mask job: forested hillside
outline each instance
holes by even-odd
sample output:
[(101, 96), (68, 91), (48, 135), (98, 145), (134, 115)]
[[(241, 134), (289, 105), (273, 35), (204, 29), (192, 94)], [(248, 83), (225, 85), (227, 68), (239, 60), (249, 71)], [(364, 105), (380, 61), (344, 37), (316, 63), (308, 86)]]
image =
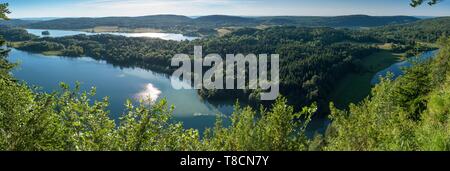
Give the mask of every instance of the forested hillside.
[(392, 25), (376, 28), (371, 29), (370, 32), (375, 34), (379, 37), (384, 37), (386, 41), (401, 41), (406, 42), (406, 41), (429, 42), (434, 42), (442, 36), (450, 35), (450, 17), (440, 17), (438, 18), (428, 19), (406, 24)]
[(379, 16), (357, 15), (349, 15), (345, 16), (325, 17), (304, 16), (306, 17), (278, 16), (280, 17), (262, 17), (261, 20), (263, 20), (265, 24), (282, 25), (288, 25), (304, 27), (343, 27), (348, 28), (371, 27), (382, 26), (386, 25), (395, 24), (409, 23), (414, 22), (419, 20), (418, 18), (407, 16)]
[(114, 26), (136, 28), (146, 27), (155, 28), (160, 28), (175, 27), (189, 24), (193, 20), (190, 18), (185, 16), (173, 15), (157, 15), (153, 16), (133, 17), (116, 17), (94, 18), (65, 18), (39, 22), (30, 24), (25, 26), (32, 28), (58, 29), (82, 29), (93, 28), (97, 26)]
[[(419, 20), (418, 18), (406, 16), (388, 16), (382, 17), (378, 16), (356, 15), (329, 17), (313, 17), (291, 16), (263, 17), (245, 17), (218, 15), (204, 16), (196, 18), (192, 18), (184, 16), (174, 15), (155, 15), (153, 16), (131, 17), (115, 17), (93, 18), (66, 18), (43, 21), (32, 21), (19, 19), (7, 21), (0, 21), (0, 25), (4, 25), (18, 27), (42, 29), (86, 30), (93, 30), (97, 27), (118, 27), (115, 29), (126, 28), (129, 30), (140, 28), (146, 28), (157, 29), (166, 32), (182, 33), (192, 35), (214, 35), (218, 34), (217, 29), (231, 27), (240, 27), (282, 26), (317, 27), (341, 27), (350, 28), (369, 27), (382, 26), (392, 24), (400, 24), (413, 22)], [(107, 30), (110, 31), (119, 31), (117, 30)]]

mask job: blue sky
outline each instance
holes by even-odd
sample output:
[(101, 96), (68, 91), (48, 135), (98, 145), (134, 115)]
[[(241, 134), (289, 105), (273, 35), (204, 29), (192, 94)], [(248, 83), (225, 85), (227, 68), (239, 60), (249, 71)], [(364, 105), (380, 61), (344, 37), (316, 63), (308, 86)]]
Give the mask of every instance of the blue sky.
[(436, 16), (450, 16), (450, 0), (445, 0), (440, 4), (436, 6), (430, 7), (426, 5), (419, 8), (413, 8), (409, 7), (409, 0), (0, 0), (0, 2), (8, 2), (13, 13), (9, 16), (13, 18), (36, 17), (90, 17), (113, 16), (136, 16), (160, 14), (175, 14), (191, 16), (195, 16), (217, 14), (249, 16), (263, 16), (284, 15), (307, 16), (334, 16), (339, 15), (362, 14), (382, 16), (393, 15)]

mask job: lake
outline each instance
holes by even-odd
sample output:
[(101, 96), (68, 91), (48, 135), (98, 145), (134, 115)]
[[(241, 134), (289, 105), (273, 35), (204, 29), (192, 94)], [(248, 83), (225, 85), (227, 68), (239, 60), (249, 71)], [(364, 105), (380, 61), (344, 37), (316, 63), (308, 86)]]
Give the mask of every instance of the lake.
[[(175, 105), (174, 116), (175, 121), (182, 121), (186, 128), (195, 128), (201, 131), (206, 127), (213, 127), (218, 114), (230, 115), (233, 110), (233, 102), (218, 102), (214, 104), (202, 100), (195, 90), (176, 90), (172, 88), (170, 76), (138, 68), (124, 68), (116, 67), (103, 61), (98, 61), (88, 57), (74, 58), (54, 56), (47, 56), (21, 51), (13, 48), (9, 54), (8, 60), (12, 62), (18, 62), (21, 64), (11, 72), (15, 77), (28, 83), (28, 85), (33, 85), (41, 87), (43, 92), (50, 92), (60, 90), (59, 83), (62, 82), (69, 83), (73, 89), (76, 81), (81, 82), (81, 89), (86, 91), (95, 86), (97, 90), (96, 100), (100, 100), (104, 97), (108, 95), (110, 104), (109, 108), (112, 118), (117, 119), (123, 112), (125, 108), (123, 103), (128, 99), (132, 99), (136, 103), (144, 96), (150, 96), (156, 100), (167, 99), (168, 103)], [(177, 82), (177, 84), (185, 84), (182, 82)]]
[[(183, 41), (184, 40), (193, 40), (197, 39), (197, 37), (193, 37), (185, 36), (181, 34), (167, 33), (126, 33), (112, 32), (108, 32), (96, 33), (79, 31), (63, 30), (59, 30), (37, 29), (25, 29), (29, 32), (28, 33), (41, 37), (57, 37), (72, 36), (82, 34), (89, 35), (108, 34), (121, 36), (130, 37), (142, 37), (155, 38), (159, 38), (165, 40)], [(51, 34), (45, 36), (41, 34), (43, 31), (47, 31)]]
[(403, 69), (411, 67), (415, 61), (420, 62), (420, 61), (424, 61), (432, 58), (435, 57), (438, 52), (438, 50), (433, 50), (435, 51), (428, 51), (423, 53), (419, 56), (415, 57), (411, 57), (404, 61), (396, 63), (387, 68), (376, 73), (372, 79), (371, 82), (372, 85), (378, 84), (380, 81), (380, 77), (385, 77), (389, 74), (387, 73), (391, 73), (393, 74), (393, 78), (391, 79), (395, 79), (404, 74)]

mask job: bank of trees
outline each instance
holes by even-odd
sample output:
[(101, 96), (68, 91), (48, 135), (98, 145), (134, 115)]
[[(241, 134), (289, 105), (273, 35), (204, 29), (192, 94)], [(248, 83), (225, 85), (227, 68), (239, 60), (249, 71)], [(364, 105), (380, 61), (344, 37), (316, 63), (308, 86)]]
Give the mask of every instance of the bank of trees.
[(410, 44), (414, 42), (424, 42), (433, 43), (437, 41), (441, 37), (450, 35), (450, 17), (439, 17), (430, 19), (422, 20), (412, 23), (405, 24), (384, 26), (379, 28), (371, 29), (368, 32), (376, 37), (380, 38), (381, 41), (390, 42), (396, 42), (406, 44)]
[(28, 32), (26, 30), (18, 28), (16, 28), (8, 26), (0, 26), (0, 35), (2, 35), (4, 39), (8, 40), (9, 41), (28, 41), (38, 37), (30, 34), (28, 34)]

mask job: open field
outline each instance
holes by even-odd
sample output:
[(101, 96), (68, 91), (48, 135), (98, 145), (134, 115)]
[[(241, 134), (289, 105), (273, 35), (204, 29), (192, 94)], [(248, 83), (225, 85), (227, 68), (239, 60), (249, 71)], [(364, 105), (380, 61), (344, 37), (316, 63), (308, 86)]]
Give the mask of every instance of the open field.
[(220, 28), (215, 30), (217, 31), (219, 36), (221, 37), (232, 32), (232, 30), (225, 28)]
[(336, 89), (333, 92), (330, 97), (331, 101), (335, 103), (336, 107), (341, 109), (346, 107), (351, 103), (356, 103), (362, 100), (367, 97), (370, 93), (372, 86), (370, 82), (374, 75), (379, 71), (386, 68), (395, 63), (400, 61), (402, 54), (394, 53), (384, 50), (383, 51), (373, 54), (367, 57), (362, 60), (363, 66), (366, 71), (359, 73), (352, 73), (347, 75), (337, 83)]
[(63, 54), (63, 52), (61, 51), (46, 51), (41, 53), (44, 55), (47, 56), (59, 56)]
[(24, 43), (26, 42), (18, 41), (16, 42), (7, 42), (7, 46), (10, 47), (16, 48), (19, 47)]
[(159, 29), (149, 28), (129, 28), (113, 26), (97, 26), (97, 27), (86, 29), (79, 30), (82, 31), (95, 33), (114, 32), (133, 33), (159, 33), (163, 31)]

